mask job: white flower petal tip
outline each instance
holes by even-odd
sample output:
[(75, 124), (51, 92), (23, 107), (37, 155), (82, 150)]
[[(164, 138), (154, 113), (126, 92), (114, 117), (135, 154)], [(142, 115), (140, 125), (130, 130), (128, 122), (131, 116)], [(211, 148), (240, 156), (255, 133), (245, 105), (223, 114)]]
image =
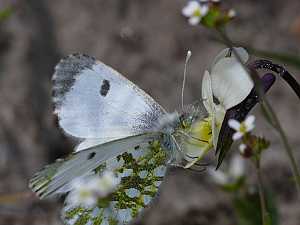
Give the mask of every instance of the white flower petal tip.
[(203, 16), (207, 15), (208, 11), (209, 13), (209, 9), (208, 5), (204, 4), (206, 5), (202, 5), (200, 8), (200, 11), (201, 17), (205, 17)]
[(240, 132), (235, 132), (232, 137), (232, 138), (234, 141), (238, 140), (242, 138), (244, 134)]
[(228, 17), (230, 18), (234, 18), (236, 15), (236, 11), (234, 9), (230, 9), (228, 12)]
[(182, 9), (182, 14), (187, 17), (191, 17), (195, 12), (197, 10), (199, 10), (200, 6), (199, 2), (197, 1), (189, 1), (186, 6)]
[(240, 129), (241, 123), (236, 120), (232, 119), (231, 118), (228, 122), (229, 127), (237, 131)]
[(199, 24), (200, 20), (200, 18), (198, 17), (190, 17), (189, 20), (189, 24), (193, 26), (195, 26)]
[(216, 184), (221, 185), (227, 185), (225, 184), (229, 183), (229, 179), (228, 175), (223, 172), (219, 170), (215, 170), (214, 168), (208, 168), (208, 173), (211, 178)]
[(247, 132), (248, 132), (254, 129), (255, 125), (255, 116), (253, 115), (249, 115), (251, 116), (248, 116), (244, 122)]
[(242, 143), (241, 145), (240, 143), (239, 150), (242, 155), (244, 155), (245, 154), (247, 146), (246, 145)]
[(245, 164), (244, 160), (241, 156), (237, 154), (231, 159), (229, 171), (230, 176), (234, 178), (234, 179), (238, 179), (243, 176), (244, 176), (245, 172)]

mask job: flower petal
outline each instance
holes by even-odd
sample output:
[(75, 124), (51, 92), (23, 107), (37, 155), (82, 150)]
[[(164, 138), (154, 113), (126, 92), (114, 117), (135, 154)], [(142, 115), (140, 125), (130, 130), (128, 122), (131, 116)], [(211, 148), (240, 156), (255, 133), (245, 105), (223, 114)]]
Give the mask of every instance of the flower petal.
[(199, 24), (201, 18), (198, 16), (192, 16), (194, 17), (190, 17), (188, 21), (189, 21), (189, 24), (194, 26), (198, 24)]
[(215, 105), (214, 110), (214, 114), (212, 116), (212, 137), (214, 149), (216, 150), (219, 137), (220, 129), (225, 116), (225, 112), (224, 108), (219, 105)]
[(205, 14), (206, 16), (209, 11), (209, 6), (206, 4), (205, 4), (201, 6), (199, 10), (200, 10), (200, 14), (202, 18), (203, 16), (204, 18)]
[(243, 142), (241, 145), (240, 143), (239, 150), (242, 154), (244, 154), (247, 147)]
[(254, 123), (255, 121), (255, 116), (253, 115), (249, 115), (251, 116), (248, 116), (244, 122), (244, 123), (246, 127), (246, 131), (248, 132), (254, 129), (255, 125)]
[(235, 141), (243, 137), (243, 133), (239, 132), (235, 132), (232, 137), (233, 140)]
[(237, 131), (239, 131), (241, 124), (241, 123), (234, 119), (230, 119), (228, 122), (229, 127)]
[(254, 85), (252, 80), (239, 62), (233, 57), (225, 57), (227, 58), (220, 59), (217, 63), (212, 69), (211, 76), (212, 84), (212, 88), (214, 96), (219, 100), (226, 110), (242, 102), (249, 94)]
[(195, 10), (199, 9), (200, 8), (200, 4), (196, 1), (191, 1), (189, 2), (188, 2), (186, 6), (182, 9), (182, 14), (187, 17), (191, 17), (194, 14)]
[(202, 97), (203, 103), (206, 109), (209, 114), (212, 114), (214, 110), (213, 95), (211, 84), (211, 79), (208, 71), (205, 71), (202, 81)]
[(230, 176), (231, 176), (236, 179), (242, 177), (245, 173), (245, 166), (243, 158), (239, 155), (235, 155), (230, 162), (230, 166), (229, 171)]
[[(234, 47), (234, 48), (238, 54), (241, 58), (244, 63), (245, 63), (249, 60), (249, 56), (247, 52), (244, 48), (240, 47)], [(210, 66), (212, 67), (216, 64), (222, 59), (226, 57), (228, 54), (229, 48), (226, 48), (224, 49), (217, 55), (213, 61), (212, 65)]]
[[(251, 92), (247, 98), (240, 104), (226, 111), (226, 112), (219, 136), (218, 141), (216, 152), (217, 153), (219, 154), (218, 159), (217, 167), (216, 168), (220, 167), (223, 161), (233, 142), (232, 137), (234, 130), (230, 129), (228, 125), (228, 121), (231, 119), (234, 119), (239, 121), (244, 120), (246, 116), (253, 107), (258, 103), (259, 99), (254, 89), (254, 87)], [(272, 73), (268, 73), (264, 75), (261, 79), (263, 86), (264, 91), (265, 93), (271, 88), (274, 83), (276, 79), (275, 75), (271, 74)]]
[(229, 181), (229, 177), (223, 172), (219, 170), (216, 171), (216, 170), (212, 168), (208, 168), (208, 173), (215, 183), (219, 184), (220, 185), (224, 185), (228, 183)]

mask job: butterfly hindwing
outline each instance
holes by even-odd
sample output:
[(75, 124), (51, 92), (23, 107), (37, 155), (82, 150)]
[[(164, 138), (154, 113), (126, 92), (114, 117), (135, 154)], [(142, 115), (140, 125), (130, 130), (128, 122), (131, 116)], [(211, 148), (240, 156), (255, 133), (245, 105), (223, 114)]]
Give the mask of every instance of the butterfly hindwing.
[[(81, 139), (85, 139), (90, 143), (89, 139), (93, 139), (93, 143), (101, 143), (129, 136), (140, 134), (150, 130), (156, 124), (159, 117), (165, 113), (164, 109), (147, 94), (120, 74), (108, 66), (90, 56), (79, 54), (75, 54), (62, 59), (56, 67), (53, 79), (53, 99), (55, 107), (55, 112), (58, 116), (59, 124), (64, 130), (68, 134)], [(90, 146), (88, 143), (83, 146)]]
[(43, 170), (37, 173), (30, 182), (30, 188), (42, 198), (54, 196), (59, 193), (64, 193), (70, 190), (70, 184), (75, 178), (88, 175), (94, 170), (103, 164), (106, 163), (113, 158), (133, 148), (148, 146), (150, 142), (161, 139), (161, 133), (147, 133), (142, 135), (133, 136), (113, 141), (96, 146), (90, 148), (73, 154), (66, 159), (63, 160), (59, 160), (53, 164), (48, 166)]
[(115, 191), (104, 199), (99, 200), (96, 207), (90, 208), (86, 208), (79, 206), (71, 206), (66, 204), (63, 210), (63, 218), (67, 225), (116, 225), (127, 224), (131, 219), (136, 217), (141, 210), (150, 203), (155, 196), (161, 183), (166, 171), (166, 162), (169, 157), (167, 152), (161, 148), (159, 141), (154, 141), (147, 147), (140, 146), (128, 151), (122, 153), (106, 161), (97, 172), (100, 174), (105, 170), (113, 170), (121, 179), (121, 183)]

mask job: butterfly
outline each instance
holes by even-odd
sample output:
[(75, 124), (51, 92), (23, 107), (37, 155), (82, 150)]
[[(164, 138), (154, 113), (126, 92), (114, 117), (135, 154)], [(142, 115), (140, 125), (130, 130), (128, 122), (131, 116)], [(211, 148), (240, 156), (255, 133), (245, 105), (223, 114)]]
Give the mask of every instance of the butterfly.
[(90, 208), (65, 204), (63, 211), (63, 219), (68, 224), (125, 224), (138, 215), (141, 210), (148, 205), (155, 196), (166, 172), (167, 164), (175, 164), (192, 159), (189, 155), (184, 153), (184, 143), (191, 139), (197, 142), (202, 142), (189, 134), (195, 121), (199, 119), (203, 114), (201, 107), (195, 106), (188, 107), (180, 113), (169, 113), (146, 93), (119, 73), (108, 66), (92, 57), (82, 54), (72, 54), (61, 60), (56, 67), (53, 77), (53, 94), (54, 112), (57, 116), (59, 125), (66, 134), (80, 141), (79, 145), (75, 147), (75, 152), (65, 159), (60, 159), (34, 175), (30, 182), (30, 187), (41, 198), (46, 198), (61, 194), (69, 193), (72, 189), (71, 182), (78, 177), (83, 177), (95, 174), (101, 175), (106, 170), (112, 171), (121, 178), (121, 182), (117, 189), (106, 198), (99, 200), (96, 206)]

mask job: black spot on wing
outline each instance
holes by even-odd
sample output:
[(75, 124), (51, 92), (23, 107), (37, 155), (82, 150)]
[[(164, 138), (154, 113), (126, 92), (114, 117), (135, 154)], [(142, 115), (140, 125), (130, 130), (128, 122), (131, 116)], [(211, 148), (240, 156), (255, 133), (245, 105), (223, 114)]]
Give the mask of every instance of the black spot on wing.
[(100, 92), (101, 96), (105, 97), (108, 93), (110, 88), (110, 82), (108, 80), (104, 79), (101, 86)]
[(92, 69), (92, 66), (97, 63), (96, 62), (95, 58), (84, 54), (75, 53), (64, 58), (59, 62), (55, 68), (55, 72), (52, 79), (53, 83), (53, 90), (52, 94), (54, 103), (56, 108), (60, 107), (64, 99), (65, 94), (69, 91), (74, 84), (75, 81), (77, 76), (85, 69)]
[(87, 159), (89, 160), (95, 157), (96, 153), (95, 152), (91, 152), (88, 156)]

